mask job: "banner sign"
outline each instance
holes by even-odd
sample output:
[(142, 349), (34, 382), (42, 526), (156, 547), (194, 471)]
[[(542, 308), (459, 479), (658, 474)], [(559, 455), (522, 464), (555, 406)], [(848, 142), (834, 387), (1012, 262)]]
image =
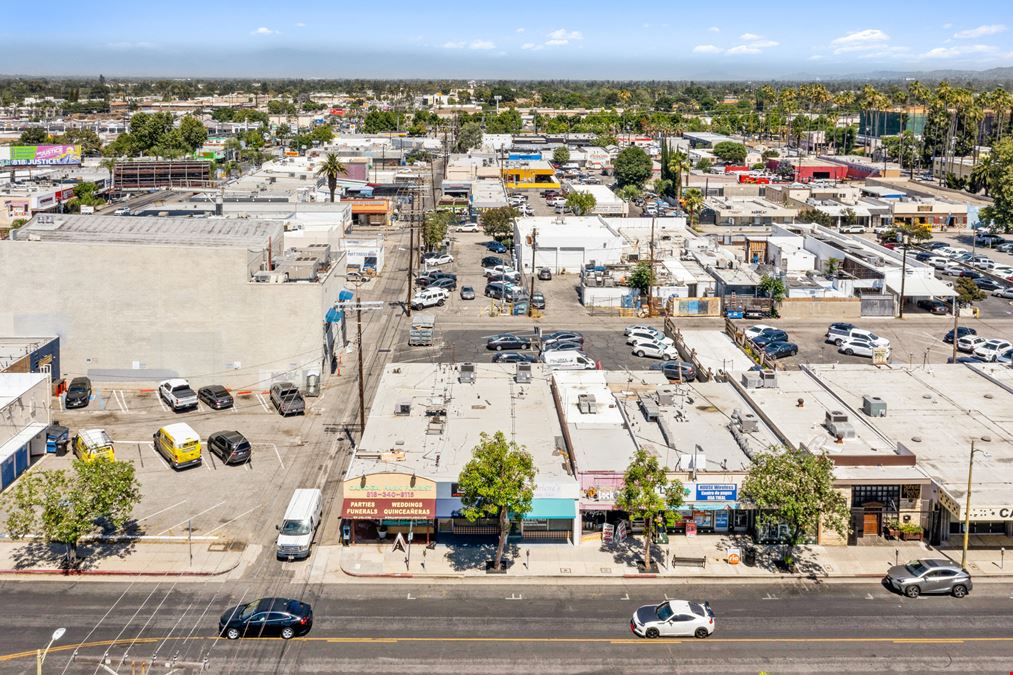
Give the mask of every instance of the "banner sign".
[(341, 517), (353, 519), (382, 520), (431, 519), (436, 516), (436, 483), (431, 480), (407, 474), (389, 473), (368, 475), (344, 481)]
[(81, 161), (81, 145), (38, 145), (36, 146), (0, 146), (0, 166), (29, 166), (52, 165), (79, 165)]
[(737, 486), (734, 484), (698, 484), (696, 486), (696, 501), (736, 501), (737, 495)]
[(616, 528), (615, 539), (618, 543), (622, 543), (626, 540), (627, 534), (627, 530), (626, 521), (620, 521)]
[(607, 523), (603, 523), (602, 528), (602, 540), (603, 544), (610, 544), (613, 542), (614, 532), (614, 528), (612, 524)]

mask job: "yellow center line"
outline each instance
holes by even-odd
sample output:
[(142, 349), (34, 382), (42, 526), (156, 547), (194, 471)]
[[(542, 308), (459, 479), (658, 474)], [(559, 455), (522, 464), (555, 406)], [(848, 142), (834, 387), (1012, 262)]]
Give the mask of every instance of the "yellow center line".
[[(842, 643), (940, 644), (959, 644), (981, 642), (1013, 642), (1013, 636), (985, 637), (948, 637), (928, 638), (886, 637), (825, 637), (795, 638), (779, 637), (682, 639), (664, 638), (653, 640), (634, 638), (499, 637), (437, 636), (376, 637), (306, 636), (292, 639), (294, 641), (339, 644), (454, 643), (496, 643), (563, 644), (567, 643), (660, 645), (682, 644), (686, 645), (716, 643), (795, 643), (799, 644)], [(169, 636), (132, 639), (128, 638), (51, 646), (49, 653), (131, 644), (149, 644), (164, 641), (196, 640), (205, 641), (226, 640), (217, 636)], [(6, 662), (36, 657), (36, 649), (0, 655), (0, 662)], [(245, 638), (242, 640), (271, 641), (280, 642), (280, 638)]]

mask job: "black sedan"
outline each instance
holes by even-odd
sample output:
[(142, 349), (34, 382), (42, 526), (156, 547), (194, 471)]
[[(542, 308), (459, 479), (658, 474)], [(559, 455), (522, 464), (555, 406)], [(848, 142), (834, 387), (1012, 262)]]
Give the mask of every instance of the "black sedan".
[(231, 608), (222, 615), (219, 621), (219, 635), (231, 640), (246, 637), (258, 638), (265, 637), (279, 637), (286, 639), (307, 634), (312, 627), (313, 615), (310, 605), (294, 599), (278, 598), (265, 598)]
[(573, 340), (556, 340), (542, 347), (542, 352), (563, 351), (581, 351), (583, 348), (583, 343)]
[(798, 346), (794, 343), (782, 341), (768, 343), (764, 348), (764, 351), (768, 357), (775, 359), (783, 358), (797, 355), (798, 351)]
[(213, 409), (218, 410), (230, 408), (234, 405), (234, 400), (232, 396), (225, 387), (218, 385), (210, 385), (199, 388), (198, 392), (198, 399)]
[(998, 290), (1004, 287), (1000, 284), (991, 279), (984, 277), (973, 278), (974, 283), (981, 290), (990, 292)]
[(206, 446), (226, 464), (238, 464), (249, 461), (251, 457), (251, 445), (244, 435), (237, 431), (220, 431), (209, 435)]
[(950, 306), (942, 301), (931, 299), (922, 299), (917, 302), (917, 307), (936, 315), (945, 315), (950, 313)]
[(751, 340), (757, 347), (764, 348), (769, 344), (779, 342), (787, 342), (788, 338), (788, 333), (782, 330), (775, 330), (771, 331), (766, 331)]
[[(976, 335), (976, 329), (964, 326), (959, 326), (957, 330), (957, 339), (970, 335)], [(954, 340), (954, 331), (950, 330), (943, 336), (943, 341), (948, 344), (952, 344)]]
[(499, 257), (495, 256), (487, 256), (482, 258), (481, 265), (483, 269), (490, 268), (498, 266), (507, 265), (506, 261)]
[(529, 349), (531, 345), (530, 339), (521, 337), (508, 333), (491, 336), (487, 341), (487, 349), (499, 351), (506, 350)]
[(969, 278), (973, 280), (981, 277), (982, 275), (978, 272), (964, 267), (958, 277)]
[(533, 308), (540, 309), (546, 309), (546, 302), (543, 293), (537, 290), (531, 297), (531, 304)]
[(553, 331), (555, 332), (543, 333), (541, 336), (541, 341), (543, 345), (548, 345), (552, 343), (561, 341), (576, 342), (583, 344), (584, 339), (582, 334), (572, 331)]
[(532, 354), (513, 351), (496, 353), (492, 358), (492, 363), (533, 363), (537, 362), (537, 358)]
[(443, 288), (449, 290), (457, 290), (457, 283), (456, 279), (443, 277), (432, 280), (425, 288)]
[(92, 386), (89, 378), (85, 377), (79, 377), (72, 379), (66, 391), (64, 403), (65, 408), (69, 409), (85, 407), (88, 405), (92, 394)]

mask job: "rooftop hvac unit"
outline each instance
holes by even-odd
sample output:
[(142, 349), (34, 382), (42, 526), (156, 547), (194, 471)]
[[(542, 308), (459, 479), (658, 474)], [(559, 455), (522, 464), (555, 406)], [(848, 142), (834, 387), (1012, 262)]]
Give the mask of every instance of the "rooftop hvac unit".
[(295, 249), (296, 254), (301, 257), (312, 257), (316, 259), (321, 266), (326, 266), (329, 262), (331, 258), (331, 249), (330, 244), (322, 243), (314, 243), (304, 247), (300, 247)]
[(400, 402), (395, 405), (395, 409), (394, 414), (397, 416), (409, 416), (411, 412), (411, 402)]
[(760, 386), (764, 388), (777, 388), (777, 375), (775, 371), (761, 371), (759, 373), (761, 385)]
[(744, 433), (758, 433), (759, 429), (759, 421), (755, 414), (751, 413), (745, 413), (739, 417), (739, 422), (740, 430)]
[(578, 394), (578, 410), (583, 414), (597, 414), (597, 402), (594, 394)]
[(459, 383), (466, 383), (473, 384), (475, 380), (476, 371), (473, 363), (462, 363), (459, 368), (459, 374), (458, 379)]
[(677, 391), (675, 387), (668, 385), (660, 385), (657, 389), (657, 402), (659, 406), (669, 406), (674, 405), (674, 401)]
[(531, 363), (518, 363), (516, 366), (515, 382), (520, 383), (530, 383), (532, 378)]
[(741, 375), (742, 385), (747, 389), (756, 389), (761, 388), (762, 382), (759, 373), (756, 371), (746, 371)]
[(287, 273), (290, 280), (297, 281), (312, 281), (316, 280), (317, 275), (320, 264), (315, 256), (309, 255), (300, 255), (298, 254), (294, 257), (287, 257), (279, 261), (277, 267)]
[(284, 283), (288, 281), (288, 274), (284, 272), (274, 271), (264, 271), (255, 272), (253, 276), (253, 281), (256, 283)]
[(887, 405), (885, 401), (879, 397), (876, 396), (864, 395), (862, 408), (864, 413), (870, 417), (885, 417), (887, 412)]
[(835, 437), (844, 439), (857, 437), (854, 427), (850, 422), (847, 414), (841, 411), (827, 411), (826, 413), (824, 425), (829, 432)]

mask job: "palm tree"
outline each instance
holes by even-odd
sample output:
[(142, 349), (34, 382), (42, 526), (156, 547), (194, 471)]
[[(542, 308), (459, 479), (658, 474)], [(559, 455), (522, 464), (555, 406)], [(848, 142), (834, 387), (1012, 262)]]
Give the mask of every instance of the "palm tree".
[(326, 157), (317, 172), (317, 176), (322, 176), (326, 178), (331, 202), (335, 202), (335, 195), (338, 177), (345, 172), (346, 168), (335, 153), (331, 152)]
[(671, 154), (668, 164), (668, 171), (671, 176), (674, 183), (676, 200), (678, 201), (681, 196), (684, 179), (687, 179), (692, 166), (688, 154), (682, 151), (677, 151)]
[(109, 175), (109, 185), (110, 191), (113, 187), (113, 177), (115, 166), (117, 162), (116, 158), (109, 157), (103, 158), (100, 162), (100, 166), (108, 171)]
[(689, 215), (690, 225), (695, 225), (698, 219), (699, 212), (702, 208), (704, 204), (704, 197), (701, 191), (697, 188), (689, 188), (683, 193), (682, 200), (682, 205)]

